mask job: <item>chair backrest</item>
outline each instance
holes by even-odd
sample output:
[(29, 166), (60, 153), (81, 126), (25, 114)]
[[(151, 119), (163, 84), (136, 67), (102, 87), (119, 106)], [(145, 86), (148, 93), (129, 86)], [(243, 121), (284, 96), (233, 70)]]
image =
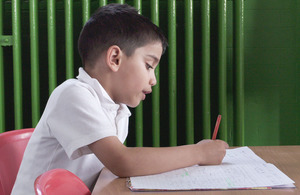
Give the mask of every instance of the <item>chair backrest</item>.
[(77, 176), (71, 172), (67, 170), (63, 169), (54, 169), (46, 172), (37, 177), (34, 184), (34, 187), (36, 195), (55, 195), (59, 194), (70, 195), (90, 195), (91, 193), (90, 191), (83, 181)]
[(26, 129), (8, 131), (0, 134), (0, 154), (1, 158), (0, 163), (0, 194), (6, 195), (10, 194), (13, 186), (23, 157), (24, 151), (31, 136), (33, 132), (34, 128)]

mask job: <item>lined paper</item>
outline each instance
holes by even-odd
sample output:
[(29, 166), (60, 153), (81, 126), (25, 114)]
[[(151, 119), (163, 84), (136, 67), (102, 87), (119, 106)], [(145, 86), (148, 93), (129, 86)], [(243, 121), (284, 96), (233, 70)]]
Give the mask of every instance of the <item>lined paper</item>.
[(235, 149), (228, 149), (221, 165), (209, 166), (194, 166), (182, 169), (172, 171), (160, 174), (136, 177), (131, 177), (129, 187), (132, 191), (143, 190), (198, 190), (229, 189), (247, 189), (264, 187), (269, 188), (281, 185), (280, 187), (291, 186), (294, 182), (277, 168), (277, 167), (272, 164), (266, 162), (255, 154), (249, 147), (242, 147)]
[(233, 149), (228, 149), (226, 150), (226, 154), (222, 162), (222, 165), (227, 164), (243, 164), (262, 163), (266, 163), (263, 159), (256, 155), (250, 148), (245, 146), (246, 147), (241, 147)]

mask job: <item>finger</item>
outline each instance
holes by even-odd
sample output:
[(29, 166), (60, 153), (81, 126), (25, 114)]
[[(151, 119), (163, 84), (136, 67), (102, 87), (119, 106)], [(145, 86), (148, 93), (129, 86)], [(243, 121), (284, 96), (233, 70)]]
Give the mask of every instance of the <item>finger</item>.
[(222, 142), (225, 148), (228, 149), (229, 147), (228, 143), (222, 140), (218, 140), (220, 139), (214, 141)]
[(228, 149), (229, 147), (228, 143), (224, 142), (225, 148)]

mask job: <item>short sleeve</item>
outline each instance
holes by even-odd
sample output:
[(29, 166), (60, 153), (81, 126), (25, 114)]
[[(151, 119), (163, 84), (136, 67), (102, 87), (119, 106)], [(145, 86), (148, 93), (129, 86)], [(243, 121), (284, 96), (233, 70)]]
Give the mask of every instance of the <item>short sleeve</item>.
[(70, 159), (75, 159), (85, 154), (91, 153), (88, 147), (88, 145), (96, 141), (109, 136), (116, 136), (116, 128), (103, 109), (95, 91), (91, 88), (82, 84), (77, 84), (66, 87), (56, 94), (60, 94), (58, 95), (53, 94), (54, 97), (51, 99), (53, 107), (50, 110), (47, 120), (50, 132), (58, 141), (62, 146)]

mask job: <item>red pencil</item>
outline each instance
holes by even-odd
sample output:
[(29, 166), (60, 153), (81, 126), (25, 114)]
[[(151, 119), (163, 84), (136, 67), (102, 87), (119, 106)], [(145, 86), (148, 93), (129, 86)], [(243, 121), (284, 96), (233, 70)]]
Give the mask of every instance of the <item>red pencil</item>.
[(214, 130), (212, 138), (212, 140), (215, 140), (217, 136), (218, 131), (221, 120), (221, 115), (218, 115)]

